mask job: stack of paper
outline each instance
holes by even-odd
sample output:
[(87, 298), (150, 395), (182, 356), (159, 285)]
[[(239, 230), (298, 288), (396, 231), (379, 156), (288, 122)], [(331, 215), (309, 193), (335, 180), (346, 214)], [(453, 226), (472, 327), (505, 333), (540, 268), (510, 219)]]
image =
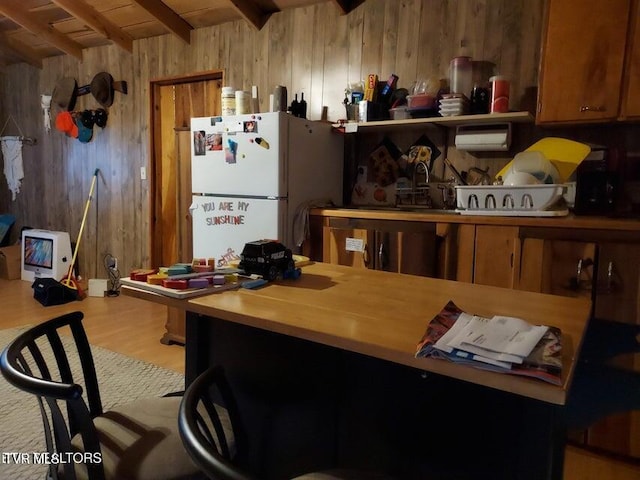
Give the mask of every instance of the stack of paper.
[(523, 320), (511, 317), (495, 316), (490, 319), (462, 313), (451, 329), (435, 343), (435, 347), (445, 352), (510, 369), (513, 363), (522, 364), (524, 360), (532, 351), (547, 331), (548, 327), (531, 325)]
[(561, 384), (562, 352), (561, 331), (555, 327), (532, 325), (522, 319), (497, 315), (489, 319), (463, 312), (451, 300), (430, 322), (424, 335), (418, 345), (416, 356), (439, 358), (490, 370), (534, 377), (556, 384)]

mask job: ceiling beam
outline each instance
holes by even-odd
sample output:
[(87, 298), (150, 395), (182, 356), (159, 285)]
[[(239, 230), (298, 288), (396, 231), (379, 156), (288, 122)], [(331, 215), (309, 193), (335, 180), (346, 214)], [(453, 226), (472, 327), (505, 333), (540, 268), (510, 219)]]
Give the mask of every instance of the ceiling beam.
[(94, 8), (80, 0), (51, 0), (57, 5), (98, 33), (130, 53), (133, 51), (133, 38), (119, 27), (110, 21)]
[(256, 3), (250, 0), (230, 0), (237, 12), (248, 22), (258, 30), (262, 28), (268, 20), (271, 14), (261, 10)]
[(169, 30), (188, 44), (190, 44), (190, 33), (193, 27), (180, 16), (161, 1), (159, 0), (132, 0), (154, 17)]
[(27, 63), (37, 68), (42, 69), (43, 66), (42, 61), (42, 57), (32, 48), (12, 38), (5, 33), (0, 33), (0, 50), (5, 52), (10, 55), (14, 55), (20, 58)]
[(2, 0), (0, 3), (0, 13), (9, 18), (33, 34), (42, 38), (56, 48), (81, 60), (82, 60), (82, 46), (58, 31), (53, 26), (41, 21), (37, 20), (34, 15), (26, 10), (22, 5), (20, 0)]
[(358, 6), (362, 4), (366, 0), (331, 0), (340, 10), (342, 14), (347, 14)]

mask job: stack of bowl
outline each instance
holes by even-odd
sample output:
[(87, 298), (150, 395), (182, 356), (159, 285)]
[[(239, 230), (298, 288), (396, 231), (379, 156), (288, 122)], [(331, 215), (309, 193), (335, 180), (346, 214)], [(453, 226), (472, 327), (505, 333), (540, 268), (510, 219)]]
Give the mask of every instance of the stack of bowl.
[(440, 101), (439, 112), (441, 116), (452, 116), (463, 115), (468, 112), (468, 100), (464, 95), (460, 94), (445, 94)]

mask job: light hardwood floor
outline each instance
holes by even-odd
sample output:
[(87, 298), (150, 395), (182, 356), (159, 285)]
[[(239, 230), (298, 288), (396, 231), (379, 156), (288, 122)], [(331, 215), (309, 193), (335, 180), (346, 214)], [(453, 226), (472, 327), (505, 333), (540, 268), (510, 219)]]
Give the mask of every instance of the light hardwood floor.
[(83, 323), (91, 344), (96, 345), (179, 372), (184, 373), (184, 347), (177, 345), (165, 345), (160, 343), (166, 321), (166, 307), (142, 300), (122, 295), (115, 297), (87, 297), (81, 301), (75, 301), (62, 305), (45, 307), (33, 298), (33, 291), (29, 282), (18, 280), (9, 281), (0, 279), (0, 329), (36, 324), (65, 313), (78, 310), (83, 312), (85, 316)]

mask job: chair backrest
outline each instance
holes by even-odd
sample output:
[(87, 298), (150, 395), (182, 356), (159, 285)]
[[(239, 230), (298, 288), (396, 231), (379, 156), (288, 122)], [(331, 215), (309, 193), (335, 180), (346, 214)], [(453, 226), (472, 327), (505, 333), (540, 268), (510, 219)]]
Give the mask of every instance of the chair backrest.
[[(236, 403), (221, 366), (215, 366), (210, 368), (196, 378), (185, 391), (179, 410), (179, 431), (185, 448), (195, 463), (209, 478), (217, 480), (254, 480), (252, 476), (236, 465), (246, 451), (246, 437), (241, 422)], [(225, 420), (229, 421), (231, 429), (225, 427)], [(232, 443), (234, 448), (229, 448)], [(231, 432), (233, 437), (229, 438)]]
[[(74, 452), (71, 446), (71, 438), (77, 434), (81, 435), (85, 452), (91, 454), (101, 454), (97, 433), (92, 420), (103, 412), (93, 358), (87, 337), (82, 324), (83, 313), (73, 312), (50, 320), (29, 329), (18, 336), (5, 348), (0, 356), (0, 372), (14, 387), (37, 396), (44, 425), (46, 448), (50, 454), (62, 454)], [(87, 462), (89, 479), (105, 479), (101, 462)], [(64, 467), (64, 478), (75, 480), (76, 476), (72, 462), (65, 462)], [(49, 478), (54, 480), (58, 478), (57, 466), (52, 463), (49, 468)], [(60, 329), (70, 328), (72, 339), (60, 334)]]

